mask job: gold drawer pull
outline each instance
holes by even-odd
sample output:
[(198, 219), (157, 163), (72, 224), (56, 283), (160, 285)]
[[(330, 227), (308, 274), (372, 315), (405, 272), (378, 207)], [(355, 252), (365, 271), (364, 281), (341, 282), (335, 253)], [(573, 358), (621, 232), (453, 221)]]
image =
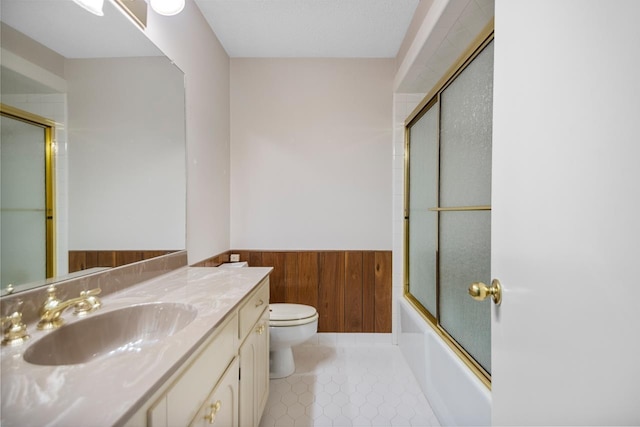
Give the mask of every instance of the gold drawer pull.
[(265, 324), (261, 324), (257, 327), (256, 328), (256, 332), (260, 335), (262, 335), (266, 329)]
[(261, 298), (255, 305), (255, 307), (258, 307), (264, 304), (264, 302)]
[(204, 416), (204, 419), (208, 421), (209, 424), (214, 424), (216, 416), (216, 414), (220, 411), (222, 404), (220, 400), (219, 400), (214, 403), (210, 405), (210, 413)]

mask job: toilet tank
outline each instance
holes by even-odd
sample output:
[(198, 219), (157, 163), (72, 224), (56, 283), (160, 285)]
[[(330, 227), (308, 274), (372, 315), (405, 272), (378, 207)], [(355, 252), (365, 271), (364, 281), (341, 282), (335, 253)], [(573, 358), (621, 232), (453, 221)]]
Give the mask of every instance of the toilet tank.
[(219, 266), (219, 268), (235, 268), (248, 267), (248, 263), (245, 261), (241, 261), (243, 262), (234, 262), (224, 263)]

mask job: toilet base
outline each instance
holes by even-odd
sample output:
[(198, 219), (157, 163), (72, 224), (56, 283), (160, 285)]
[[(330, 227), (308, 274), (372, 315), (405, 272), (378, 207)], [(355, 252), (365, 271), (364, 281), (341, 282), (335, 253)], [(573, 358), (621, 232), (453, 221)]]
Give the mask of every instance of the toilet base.
[(275, 379), (288, 377), (295, 372), (295, 367), (292, 348), (290, 347), (270, 351), (269, 355), (270, 373), (270, 379)]

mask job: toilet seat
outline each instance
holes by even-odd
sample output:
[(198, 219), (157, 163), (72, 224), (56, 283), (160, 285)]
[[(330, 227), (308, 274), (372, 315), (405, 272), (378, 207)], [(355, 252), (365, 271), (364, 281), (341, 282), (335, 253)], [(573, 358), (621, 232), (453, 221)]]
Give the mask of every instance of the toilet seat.
[(269, 323), (271, 327), (276, 327), (297, 326), (307, 324), (316, 321), (319, 316), (315, 308), (311, 306), (299, 304), (278, 303), (269, 305), (270, 313), (270, 319)]

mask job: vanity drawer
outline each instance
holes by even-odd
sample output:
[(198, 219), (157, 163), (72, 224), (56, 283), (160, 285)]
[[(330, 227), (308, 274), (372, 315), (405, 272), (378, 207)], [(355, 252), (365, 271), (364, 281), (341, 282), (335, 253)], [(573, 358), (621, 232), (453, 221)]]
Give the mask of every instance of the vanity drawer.
[(269, 303), (269, 278), (267, 277), (260, 283), (255, 291), (247, 299), (246, 303), (240, 308), (239, 315), (239, 337), (241, 342), (251, 332), (253, 325), (257, 322), (265, 308)]
[(237, 345), (237, 314), (230, 317), (216, 334), (205, 346), (204, 350), (193, 358), (185, 371), (170, 387), (166, 393), (149, 411), (149, 420), (152, 427), (163, 426), (185, 426), (192, 420), (205, 402), (206, 398), (235, 358)]

